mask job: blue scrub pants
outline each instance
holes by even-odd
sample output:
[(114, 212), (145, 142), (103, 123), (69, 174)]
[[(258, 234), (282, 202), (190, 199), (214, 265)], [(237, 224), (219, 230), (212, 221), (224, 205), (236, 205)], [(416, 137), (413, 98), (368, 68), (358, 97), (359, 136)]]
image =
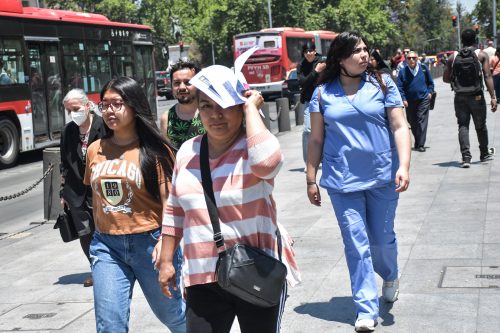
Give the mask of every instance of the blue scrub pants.
[(385, 186), (373, 189), (348, 193), (335, 193), (328, 191), (340, 227), (344, 243), (346, 260), (350, 274), (352, 294), (357, 313), (357, 318), (377, 319), (379, 314), (378, 288), (376, 282), (375, 272), (381, 276), (384, 281), (391, 281), (398, 278), (397, 254), (397, 243), (394, 228), (395, 213), (399, 195), (395, 190), (395, 185), (391, 183)]

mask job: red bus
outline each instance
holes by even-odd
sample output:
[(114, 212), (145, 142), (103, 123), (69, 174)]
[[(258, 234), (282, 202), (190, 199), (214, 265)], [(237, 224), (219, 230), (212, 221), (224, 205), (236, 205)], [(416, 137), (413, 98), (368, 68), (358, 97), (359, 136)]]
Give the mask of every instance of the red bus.
[(249, 84), (252, 88), (261, 91), (266, 97), (271, 96), (280, 96), (282, 92), (282, 85), (289, 71), (295, 68), (302, 59), (302, 46), (308, 41), (314, 41), (318, 53), (326, 55), (330, 45), (337, 34), (331, 31), (306, 31), (301, 28), (295, 28), (284, 27), (280, 28), (273, 28), (263, 29), (257, 32), (239, 34), (233, 37), (234, 59), (236, 59), (241, 53), (256, 45), (260, 47), (247, 61), (243, 67), (243, 73)]
[(69, 11), (30, 7), (22, 7), (20, 0), (0, 0), (0, 79), (0, 168), (15, 165), (19, 153), (58, 144), (63, 126), (68, 120), (62, 104), (62, 98), (71, 88), (80, 88), (87, 92), (90, 98), (95, 102), (99, 102), (99, 93), (104, 84), (112, 78), (120, 76), (131, 76), (143, 86), (155, 114), (156, 107), (155, 75), (153, 60), (152, 32), (148, 26), (113, 22), (102, 15)]

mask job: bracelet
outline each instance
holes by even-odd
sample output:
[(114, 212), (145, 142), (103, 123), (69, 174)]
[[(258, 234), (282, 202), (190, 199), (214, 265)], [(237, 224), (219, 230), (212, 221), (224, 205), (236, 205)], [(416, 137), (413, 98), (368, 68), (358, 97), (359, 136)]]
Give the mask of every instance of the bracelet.
[(317, 185), (316, 182), (311, 181), (307, 181), (307, 185), (309, 186), (310, 185)]

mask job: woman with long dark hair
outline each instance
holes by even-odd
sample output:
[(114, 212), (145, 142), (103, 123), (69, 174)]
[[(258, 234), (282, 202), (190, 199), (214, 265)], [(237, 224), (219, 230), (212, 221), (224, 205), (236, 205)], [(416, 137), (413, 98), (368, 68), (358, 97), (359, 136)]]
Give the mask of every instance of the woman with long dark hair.
[[(90, 249), (94, 282), (94, 298), (97, 332), (128, 332), (128, 324), (133, 287), (137, 279), (150, 306), (157, 317), (173, 332), (178, 333), (185, 332), (185, 306), (179, 291), (174, 292), (173, 297), (169, 299), (160, 292), (157, 272), (151, 259), (155, 260), (158, 249), (163, 206), (168, 196), (167, 184), (171, 179), (174, 162), (174, 149), (161, 134), (154, 120), (146, 96), (137, 82), (127, 77), (120, 77), (107, 83), (101, 91), (101, 101), (99, 107), (107, 128), (107, 134), (104, 138), (93, 143), (88, 149), (85, 183), (93, 187), (93, 204), (96, 229)], [(174, 258), (174, 266), (180, 271), (180, 254), (178, 250)]]
[[(399, 289), (396, 236), (394, 230), (394, 220), (399, 194), (409, 187), (410, 138), (402, 107), (403, 103), (397, 88), (390, 76), (368, 68), (369, 54), (365, 41), (357, 33), (343, 32), (336, 37), (329, 49), (325, 70), (320, 78), (319, 84), (311, 100), (311, 133), (307, 166), (307, 192), (310, 202), (318, 207), (321, 203), (320, 186), (326, 189), (331, 200), (342, 234), (351, 281), (351, 287), (356, 309), (355, 331), (372, 331), (376, 325), (379, 313), (378, 293), (375, 272), (384, 280), (382, 296), (385, 301), (392, 302), (397, 300)], [(316, 174), (322, 156), (322, 175), (318, 186), (316, 182)]]

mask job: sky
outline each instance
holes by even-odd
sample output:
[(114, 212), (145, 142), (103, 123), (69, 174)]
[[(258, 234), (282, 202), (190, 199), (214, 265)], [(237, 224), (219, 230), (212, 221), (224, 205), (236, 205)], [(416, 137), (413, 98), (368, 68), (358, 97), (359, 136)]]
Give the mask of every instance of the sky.
[[(460, 2), (469, 13), (473, 10), (478, 1), (476, 0), (459, 0)], [(452, 7), (455, 7), (456, 3), (456, 1), (455, 0), (451, 0), (450, 2), (452, 5)]]

